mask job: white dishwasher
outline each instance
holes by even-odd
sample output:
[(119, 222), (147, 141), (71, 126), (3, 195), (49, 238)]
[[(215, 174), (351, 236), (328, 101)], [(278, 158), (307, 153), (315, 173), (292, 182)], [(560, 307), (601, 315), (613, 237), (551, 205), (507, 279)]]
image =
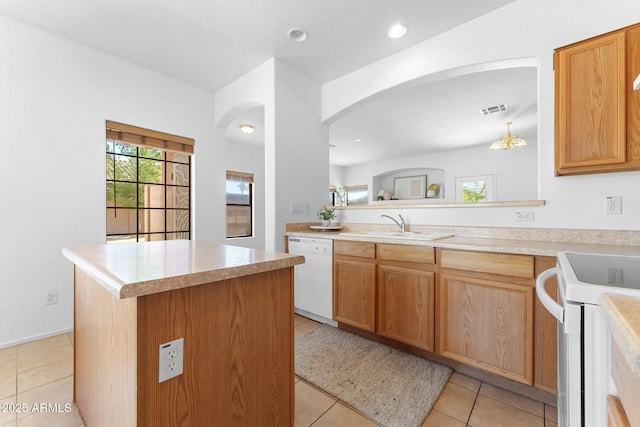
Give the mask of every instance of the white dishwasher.
[(320, 238), (288, 237), (288, 251), (292, 254), (305, 256), (305, 263), (294, 266), (294, 298), (295, 312), (299, 314), (317, 321), (335, 326), (338, 324), (333, 319), (333, 240)]

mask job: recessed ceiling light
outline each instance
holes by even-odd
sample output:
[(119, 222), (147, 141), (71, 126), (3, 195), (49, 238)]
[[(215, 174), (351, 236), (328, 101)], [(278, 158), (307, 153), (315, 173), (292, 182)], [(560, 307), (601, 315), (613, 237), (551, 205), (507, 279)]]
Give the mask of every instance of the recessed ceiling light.
[(305, 30), (298, 28), (291, 28), (287, 33), (287, 37), (291, 40), (295, 42), (302, 42), (306, 40), (308, 36), (307, 32)]
[(391, 38), (398, 38), (402, 37), (406, 34), (407, 30), (407, 27), (401, 24), (394, 24), (388, 31), (388, 36)]
[(240, 124), (239, 127), (242, 133), (249, 134), (253, 133), (254, 129), (254, 126), (249, 124)]
[(355, 138), (355, 142), (360, 142), (363, 140), (361, 138), (357, 138), (356, 140)]

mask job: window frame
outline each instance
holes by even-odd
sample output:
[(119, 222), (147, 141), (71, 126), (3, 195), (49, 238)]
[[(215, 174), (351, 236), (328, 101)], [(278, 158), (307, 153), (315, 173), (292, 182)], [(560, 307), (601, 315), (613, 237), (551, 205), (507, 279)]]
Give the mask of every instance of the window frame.
[[(225, 192), (226, 214), (225, 212), (226, 218), (225, 222), (226, 226), (226, 239), (253, 238), (255, 226), (254, 225), (255, 210), (254, 191), (254, 173), (240, 172), (227, 170), (225, 183), (225, 187), (231, 182), (243, 182), (248, 184), (248, 203), (230, 203), (228, 195), (230, 193)], [(249, 209), (248, 233), (229, 235), (230, 220), (229, 209), (231, 207), (248, 207)]]
[[(107, 244), (182, 239), (191, 239), (192, 219), (192, 165), (193, 139), (190, 144), (185, 144), (184, 138), (108, 121), (106, 139), (106, 238)], [(141, 161), (161, 162), (161, 182), (148, 182), (141, 178), (140, 169)], [(128, 185), (135, 186), (135, 202), (128, 206), (119, 206), (117, 199), (117, 188)], [(162, 202), (157, 206), (141, 205), (140, 194), (153, 191), (152, 188), (162, 187)], [(126, 158), (128, 162), (135, 162), (135, 177), (117, 176), (116, 163), (118, 158)], [(183, 195), (186, 189), (186, 207), (172, 207), (168, 202), (170, 197), (178, 197), (180, 191)], [(118, 224), (110, 221), (110, 215), (117, 217), (118, 213), (129, 211), (124, 222), (125, 232), (116, 228)], [(180, 168), (187, 169), (182, 175), (187, 178), (187, 184), (179, 183), (174, 174)], [(162, 211), (161, 220), (153, 223), (157, 228), (151, 230), (151, 213)], [(128, 152), (118, 152), (117, 146), (128, 147)], [(138, 137), (145, 144), (128, 142)], [(160, 156), (149, 155), (144, 149), (152, 150)], [(180, 138), (176, 142), (168, 141), (167, 137)], [(110, 200), (110, 184), (113, 189), (113, 199)], [(180, 155), (184, 155), (184, 161), (174, 158)], [(111, 172), (109, 164), (112, 160), (114, 166)], [(144, 220), (148, 221), (144, 230)], [(188, 147), (184, 151), (179, 147)], [(174, 227), (178, 224), (186, 227)], [(182, 221), (171, 221), (176, 219), (182, 219)], [(170, 149), (161, 149), (165, 146)], [(135, 232), (133, 225), (135, 220)], [(139, 133), (134, 132), (139, 129)]]

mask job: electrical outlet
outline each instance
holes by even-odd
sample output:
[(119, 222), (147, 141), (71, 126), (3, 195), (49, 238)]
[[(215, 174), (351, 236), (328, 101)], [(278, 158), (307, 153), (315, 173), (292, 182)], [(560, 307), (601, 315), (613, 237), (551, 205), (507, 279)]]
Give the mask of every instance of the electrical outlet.
[(182, 338), (159, 345), (159, 383), (183, 374), (184, 346), (184, 339)]
[(45, 305), (50, 305), (57, 304), (58, 298), (58, 294), (56, 290), (49, 290), (46, 294), (45, 301)]
[(620, 196), (608, 196), (606, 199), (606, 213), (609, 214), (621, 214), (622, 212), (622, 197)]
[(623, 285), (623, 278), (622, 274), (623, 270), (622, 269), (614, 268), (608, 268), (607, 271), (607, 282), (608, 284), (617, 285)]
[(534, 213), (535, 212), (516, 212), (516, 221), (521, 222), (532, 222), (535, 220)]

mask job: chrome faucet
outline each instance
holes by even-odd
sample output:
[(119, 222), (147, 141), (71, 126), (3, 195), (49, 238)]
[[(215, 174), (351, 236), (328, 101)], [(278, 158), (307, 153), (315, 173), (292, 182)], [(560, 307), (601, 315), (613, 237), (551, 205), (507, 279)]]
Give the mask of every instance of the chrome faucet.
[(405, 231), (405, 222), (401, 214), (398, 215), (400, 219), (400, 222), (398, 221), (394, 218), (388, 215), (382, 214), (381, 217), (385, 217), (390, 219), (396, 223), (400, 228), (400, 230), (403, 234)]

